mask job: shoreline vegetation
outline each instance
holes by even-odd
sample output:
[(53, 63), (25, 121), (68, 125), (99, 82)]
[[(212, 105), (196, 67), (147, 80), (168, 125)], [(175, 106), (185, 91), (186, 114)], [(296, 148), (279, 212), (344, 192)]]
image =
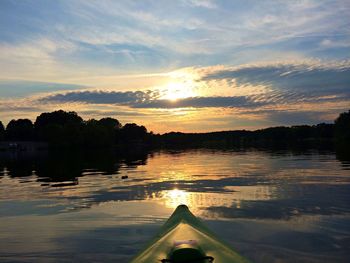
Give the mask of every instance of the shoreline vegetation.
[(123, 125), (116, 119), (108, 117), (97, 120), (93, 119), (83, 120), (77, 113), (60, 110), (52, 112), (39, 114), (34, 123), (28, 119), (11, 120), (6, 127), (0, 122), (0, 151), (32, 151), (52, 149), (119, 149), (162, 148), (196, 148), (200, 147), (213, 148), (231, 147), (240, 148), (248, 147), (265, 148), (312, 148), (323, 149), (336, 148), (348, 152), (350, 147), (350, 110), (339, 115), (333, 123), (322, 123), (315, 125), (300, 125), (288, 127), (283, 126), (266, 128), (253, 131), (245, 130), (238, 130), (201, 133), (193, 133), (171, 132), (160, 135), (147, 131), (146, 127), (131, 123)]

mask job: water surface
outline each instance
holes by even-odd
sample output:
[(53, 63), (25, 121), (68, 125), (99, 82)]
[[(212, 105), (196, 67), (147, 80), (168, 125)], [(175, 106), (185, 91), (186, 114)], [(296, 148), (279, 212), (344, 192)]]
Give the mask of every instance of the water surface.
[(331, 152), (305, 151), (301, 152), (244, 150), (192, 150), (188, 151), (161, 151), (152, 153), (139, 151), (121, 154), (107, 152), (81, 153), (63, 153), (35, 155), (14, 153), (1, 155), (0, 164), (0, 262), (105, 262), (128, 262), (149, 240), (179, 204), (187, 204), (193, 213), (206, 221), (210, 228), (253, 262), (350, 262), (350, 162), (341, 159)]

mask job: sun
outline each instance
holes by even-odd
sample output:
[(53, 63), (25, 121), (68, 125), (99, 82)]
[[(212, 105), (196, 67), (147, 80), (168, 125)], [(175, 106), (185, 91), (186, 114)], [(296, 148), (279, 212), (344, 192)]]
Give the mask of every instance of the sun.
[(164, 94), (163, 99), (169, 100), (172, 101), (177, 101), (177, 100), (186, 98), (191, 97), (194, 95), (192, 89), (192, 87), (188, 85), (185, 84), (187, 83), (176, 82), (172, 82), (168, 84), (167, 84), (164, 90)]
[(161, 99), (163, 99), (175, 102), (175, 101), (191, 97), (195, 97), (198, 96), (198, 76), (189, 69), (184, 70), (180, 70), (167, 73), (169, 77), (168, 82), (159, 89), (162, 91)]

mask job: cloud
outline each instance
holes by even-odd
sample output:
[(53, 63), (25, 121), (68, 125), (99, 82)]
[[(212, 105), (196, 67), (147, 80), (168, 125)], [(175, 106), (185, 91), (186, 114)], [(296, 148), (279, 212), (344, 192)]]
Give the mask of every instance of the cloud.
[(132, 117), (141, 116), (145, 116), (147, 115), (141, 112), (130, 111), (117, 109), (115, 110), (80, 110), (79, 113), (85, 116), (88, 116), (87, 119), (91, 118), (91, 116), (105, 117), (106, 116), (128, 116)]
[(29, 95), (33, 95), (37, 93), (50, 92), (66, 90), (82, 89), (84, 86), (80, 85), (68, 84), (56, 83), (40, 82), (36, 81), (14, 80), (0, 80), (0, 98), (19, 97), (24, 97)]
[[(309, 62), (292, 64), (292, 63), (249, 65), (231, 68), (227, 67), (210, 69), (210, 68), (202, 70), (202, 77), (200, 81), (211, 82), (214, 87), (217, 82), (224, 80), (231, 83), (234, 88), (242, 88), (243, 91), (246, 86), (261, 86), (266, 87), (265, 96), (277, 102), (286, 102), (304, 101), (317, 102), (335, 100), (345, 100), (349, 99), (350, 93), (350, 61), (334, 63), (331, 62), (327, 64), (323, 63)], [(258, 96), (262, 96), (260, 93)]]
[[(47, 92), (15, 100), (10, 98), (2, 98), (0, 107), (5, 110), (0, 116), (4, 120), (8, 120), (9, 113), (18, 116), (19, 110), (10, 106), (6, 112), (7, 105), (15, 105), (23, 108), (23, 114), (28, 110), (48, 111), (58, 109), (73, 110), (84, 115), (85, 119), (111, 115), (120, 117), (123, 122), (134, 122), (141, 123), (156, 131), (180, 130), (185, 131), (200, 131), (243, 128), (249, 127), (253, 129), (279, 125), (312, 124), (323, 122), (333, 121), (340, 112), (347, 111), (350, 106), (350, 61), (322, 63), (318, 61), (305, 61), (292, 63), (264, 63), (244, 65), (235, 67), (230, 66), (196, 67), (183, 68), (169, 73), (157, 74), (153, 77), (168, 76), (160, 83), (146, 85), (143, 77), (129, 75), (132, 84), (123, 86), (125, 91), (118, 90), (119, 86), (112, 90), (97, 88), (82, 89), (78, 86), (57, 86), (52, 83), (45, 88), (45, 83), (36, 87), (34, 83), (27, 86)], [(176, 95), (190, 96), (174, 100), (164, 99), (169, 98), (176, 91)], [(23, 89), (28, 84), (24, 82)], [(50, 92), (52, 86), (54, 92)]]
[[(345, 102), (350, 100), (350, 66), (348, 62), (334, 64), (307, 63), (295, 64), (275, 64), (247, 65), (239, 67), (222, 67), (194, 68), (190, 70), (197, 72), (199, 77), (196, 82), (199, 86), (196, 90), (198, 95), (190, 97), (173, 100), (162, 99), (162, 91), (156, 89), (145, 91), (129, 91), (125, 92), (100, 90), (74, 91), (43, 96), (39, 101), (48, 102), (76, 102), (98, 104), (113, 104), (127, 106), (134, 108), (183, 108), (190, 107), (199, 108), (208, 107), (251, 108), (258, 109), (265, 106), (273, 106), (306, 103), (317, 104), (334, 102)], [(214, 92), (207, 96), (201, 96), (203, 89), (219, 90), (223, 88), (222, 80), (226, 81), (225, 90), (231, 89), (235, 96), (217, 96)]]
[(236, 107), (240, 108), (253, 107), (261, 106), (264, 102), (255, 102), (244, 96), (236, 96), (232, 97), (191, 97), (187, 98), (179, 99), (175, 101), (167, 100), (160, 100), (146, 101), (142, 103), (138, 103), (131, 106), (137, 108), (181, 108), (192, 107), (196, 108), (211, 107)]
[(251, 107), (263, 104), (262, 102), (255, 102), (244, 96), (224, 97), (192, 97), (180, 99), (175, 101), (163, 99), (159, 99), (159, 93), (156, 91), (130, 91), (126, 92), (104, 91), (74, 91), (66, 93), (50, 95), (39, 99), (42, 102), (53, 102), (57, 103), (61, 102), (76, 102), (98, 104), (113, 104), (132, 107), (130, 108), (178, 108), (193, 107), (197, 108), (208, 107)]
[(0, 102), (0, 111), (5, 112), (5, 111), (18, 112), (22, 113), (25, 112), (25, 113), (30, 112), (40, 112), (38, 111), (43, 110), (37, 107), (33, 106), (15, 106), (11, 106), (7, 104), (8, 105), (2, 105)]
[(350, 41), (349, 39), (337, 41), (338, 40), (336, 40), (325, 39), (320, 42), (320, 47), (325, 48), (349, 48), (350, 46)]
[(213, 1), (209, 0), (183, 0), (184, 4), (194, 7), (201, 7), (210, 9), (217, 8), (217, 6)]
[[(306, 125), (316, 124), (324, 122), (330, 123), (334, 121), (339, 114), (339, 110), (326, 109), (321, 107), (320, 108), (311, 110), (303, 110), (305, 109), (297, 110), (289, 110), (291, 111), (285, 110), (260, 110), (250, 113), (255, 114), (260, 116), (260, 118), (263, 118), (273, 123), (287, 125), (297, 125), (308, 124)], [(245, 114), (249, 114), (247, 111)]]
[(3, 77), (29, 78), (38, 80), (67, 82), (67, 79), (81, 76), (82, 71), (86, 75), (96, 75), (102, 72), (136, 72), (153, 70), (164, 71), (178, 67), (221, 64), (234, 64), (269, 60), (273, 53), (280, 58), (349, 58), (349, 18), (350, 6), (341, 1), (293, 1), (286, 3), (282, 1), (245, 1), (244, 3), (235, 1), (186, 0), (180, 1), (97, 1), (81, 0), (73, 1), (63, 0), (46, 2), (28, 1), (19, 1), (15, 2), (3, 1), (0, 11), (2, 21), (0, 25), (0, 70)]
[(60, 94), (56, 94), (41, 98), (40, 101), (45, 102), (78, 102), (98, 104), (111, 104), (130, 105), (143, 102), (148, 99), (148, 101), (157, 96), (157, 93), (150, 91), (128, 91), (124, 92), (108, 91), (74, 91)]
[(276, 63), (245, 65), (231, 68), (227, 67), (215, 69), (211, 72), (210, 70), (204, 73), (202, 80), (235, 79), (238, 85), (250, 84), (257, 85), (269, 85), (274, 88), (283, 89), (296, 89), (301, 90), (309, 88), (316, 89), (323, 89), (321, 88), (332, 89), (347, 86), (350, 82), (350, 61), (336, 62), (320, 63), (309, 61), (310, 62), (298, 63)]
[(345, 97), (333, 96), (315, 97), (298, 94), (275, 93), (247, 96), (215, 97), (192, 97), (174, 100), (161, 99), (155, 98), (149, 93), (141, 91), (131, 92), (116, 92), (94, 91), (80, 91), (61, 94), (50, 95), (39, 99), (40, 102), (67, 103), (78, 102), (78, 103), (101, 104), (112, 104), (124, 106), (128, 106), (132, 108), (152, 108), (156, 109), (183, 108), (191, 107), (195, 108), (212, 107), (246, 108), (258, 108), (263, 106), (281, 104), (285, 104), (305, 102), (319, 103), (324, 102), (336, 102), (350, 99), (350, 94), (346, 94)]

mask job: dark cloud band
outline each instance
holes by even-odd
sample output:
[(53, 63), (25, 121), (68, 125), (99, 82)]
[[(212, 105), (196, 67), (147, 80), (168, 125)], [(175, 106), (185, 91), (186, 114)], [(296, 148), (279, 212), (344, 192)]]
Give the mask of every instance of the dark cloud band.
[(207, 107), (247, 107), (260, 106), (266, 104), (263, 102), (254, 101), (250, 98), (245, 96), (223, 97), (193, 97), (181, 99), (174, 101), (158, 98), (158, 93), (149, 91), (143, 92), (144, 91), (130, 92), (115, 92), (93, 91), (75, 91), (67, 93), (51, 95), (40, 99), (41, 102), (75, 102), (99, 104), (112, 104), (132, 107), (133, 108), (171, 108), (194, 107), (198, 108)]
[(133, 108), (186, 108), (191, 107), (195, 108), (214, 107), (256, 108), (267, 105), (281, 105), (301, 103), (316, 103), (350, 101), (350, 66), (345, 63), (344, 65), (335, 65), (291, 64), (280, 64), (256, 66), (247, 66), (234, 69), (230, 68), (223, 69), (218, 71), (210, 70), (199, 80), (209, 82), (208, 86), (214, 88), (219, 88), (220, 82), (219, 81), (223, 79), (235, 81), (235, 85), (231, 85), (233, 90), (236, 85), (240, 85), (263, 86), (270, 87), (263, 93), (259, 93), (243, 96), (221, 96), (201, 97), (201, 96), (178, 99), (174, 101), (163, 99), (160, 94), (162, 92), (156, 90), (148, 91), (129, 91), (125, 92), (109, 91), (73, 91), (46, 96), (40, 99), (41, 102), (75, 102), (95, 104), (109, 104), (125, 106)]

